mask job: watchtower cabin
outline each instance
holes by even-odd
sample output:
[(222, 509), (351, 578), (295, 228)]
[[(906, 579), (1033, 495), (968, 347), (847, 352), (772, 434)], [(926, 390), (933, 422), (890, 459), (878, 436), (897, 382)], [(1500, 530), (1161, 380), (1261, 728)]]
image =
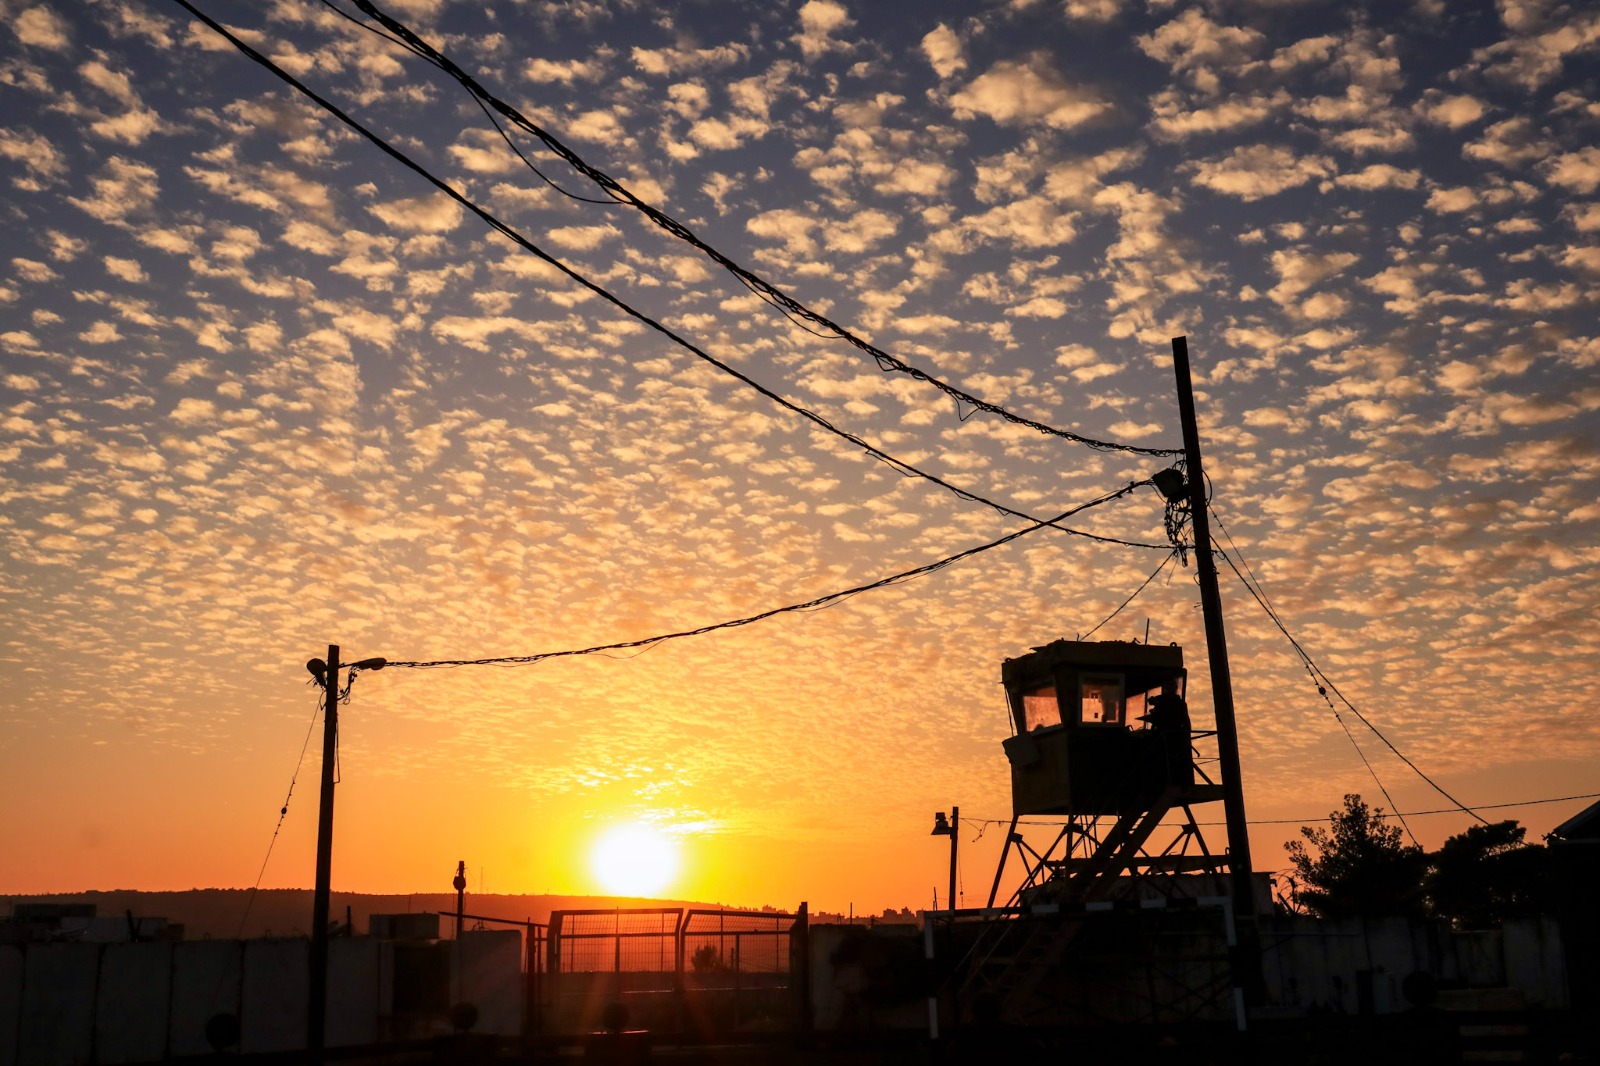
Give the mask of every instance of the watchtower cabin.
[[(1058, 640), (1003, 663), (1001, 674), (1015, 734), (1002, 742), (1010, 768), (1014, 817), (1011, 842), (1023, 843), (1015, 831), (1016, 821), (1026, 818), (1065, 818), (1061, 833), (1045, 853), (1019, 847), (1037, 860), (1026, 876), (1024, 899), (1060, 902), (1107, 898), (1117, 877), (1216, 871), (1227, 862), (1211, 855), (1188, 808), (1222, 798), (1222, 789), (1197, 766), (1196, 743), (1214, 736), (1213, 730), (1194, 731), (1185, 702), (1187, 678), (1182, 647), (1117, 641), (1091, 642)], [(1182, 814), (1176, 837), (1151, 855), (1147, 847), (1170, 812)]]
[[(1011, 767), (1013, 805), (1016, 815), (1120, 815), (1145, 810), (1170, 787), (1194, 784), (1187, 711), (1180, 710), (1186, 679), (1181, 648), (1174, 646), (1057, 641), (1003, 664), (1002, 676), (1016, 734), (1002, 743)], [(1172, 696), (1161, 716), (1150, 713), (1166, 689)]]

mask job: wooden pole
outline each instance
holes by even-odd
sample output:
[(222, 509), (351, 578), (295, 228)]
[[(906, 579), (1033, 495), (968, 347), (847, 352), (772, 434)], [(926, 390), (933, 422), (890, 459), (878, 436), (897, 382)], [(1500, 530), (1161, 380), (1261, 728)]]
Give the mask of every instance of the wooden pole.
[(1185, 455), (1190, 514), (1210, 670), (1219, 755), (1235, 915), (1254, 917), (1255, 909), (1248, 828), (1243, 799), (1236, 720), (1219, 587), (1210, 541), (1207, 490), (1196, 420), (1186, 337), (1175, 337), (1172, 342)]
[(1259, 999), (1262, 982), (1260, 945), (1247, 819), (1244, 805), (1237, 728), (1221, 601), (1209, 530), (1208, 493), (1197, 426), (1186, 337), (1174, 337), (1172, 343), (1185, 454), (1190, 515), (1212, 687), (1229, 855), (1234, 943), (1230, 950), (1237, 1023), (1241, 1032), (1247, 1031), (1247, 1006)]
[(310, 1063), (319, 1064), (323, 1061), (326, 1015), (328, 942), (335, 773), (337, 758), (337, 722), (339, 693), (340, 647), (330, 644), (322, 676), (325, 693), (324, 726), (316, 863), (310, 954), (309, 992), (307, 1018), (307, 1058)]

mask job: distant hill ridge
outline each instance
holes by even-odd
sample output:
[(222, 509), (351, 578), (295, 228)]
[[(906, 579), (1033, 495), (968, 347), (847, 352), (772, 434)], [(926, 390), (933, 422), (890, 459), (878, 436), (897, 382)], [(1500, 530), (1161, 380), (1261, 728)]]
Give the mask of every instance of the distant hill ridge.
[[(206, 889), (179, 891), (110, 890), (28, 895), (0, 895), (0, 916), (8, 916), (18, 903), (94, 903), (100, 915), (112, 916), (132, 911), (136, 917), (164, 917), (185, 927), (185, 939), (219, 939), (309, 935), (313, 892), (308, 889), (262, 889), (251, 900), (251, 889)], [(594, 896), (475, 894), (468, 892), (464, 910), (469, 915), (547, 923), (552, 911), (646, 907), (717, 908), (717, 903)], [(456, 905), (455, 893), (370, 894), (332, 892), (329, 918), (343, 924), (348, 913), (356, 934), (366, 934), (369, 915), (434, 911), (453, 916)], [(451, 936), (454, 921), (442, 919), (441, 934)], [(469, 918), (467, 929), (477, 924)]]

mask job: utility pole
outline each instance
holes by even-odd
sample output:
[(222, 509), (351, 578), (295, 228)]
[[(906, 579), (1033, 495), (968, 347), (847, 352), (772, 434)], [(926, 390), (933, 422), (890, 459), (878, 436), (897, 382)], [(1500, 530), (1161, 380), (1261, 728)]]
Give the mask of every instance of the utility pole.
[[(324, 725), (315, 877), (309, 967), (307, 1023), (307, 1061), (314, 1066), (322, 1063), (325, 1042), (332, 838), (338, 727), (339, 679), (342, 666), (339, 646), (329, 644), (326, 661), (314, 658), (307, 662), (307, 669), (324, 689)], [(387, 662), (383, 657), (373, 657), (347, 665), (353, 676), (357, 670), (381, 670)]]
[[(1247, 1003), (1260, 986), (1260, 956), (1248, 829), (1243, 797), (1237, 728), (1221, 601), (1209, 530), (1208, 493), (1197, 427), (1186, 336), (1171, 339), (1186, 463), (1186, 484), (1211, 679), (1228, 844), (1232, 905), (1238, 941), (1233, 961), (1234, 983)], [(1244, 1025), (1244, 1003), (1238, 1005), (1241, 1029)]]
[(323, 1060), (326, 1013), (329, 910), (330, 904), (331, 863), (340, 667), (340, 647), (330, 644), (325, 664), (313, 659), (307, 665), (314, 676), (319, 674), (325, 694), (320, 796), (310, 955), (309, 994), (307, 1020), (307, 1055), (309, 1063), (320, 1064)]
[(1172, 342), (1186, 465), (1186, 480), (1213, 695), (1219, 755), (1235, 911), (1239, 917), (1253, 917), (1255, 912), (1248, 830), (1243, 799), (1236, 720), (1220, 593), (1210, 540), (1207, 489), (1198, 434), (1186, 337), (1175, 337)]

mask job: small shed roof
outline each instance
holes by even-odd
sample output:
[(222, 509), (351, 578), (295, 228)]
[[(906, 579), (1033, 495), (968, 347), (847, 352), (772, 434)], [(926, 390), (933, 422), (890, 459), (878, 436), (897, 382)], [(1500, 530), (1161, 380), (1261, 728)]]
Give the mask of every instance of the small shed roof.
[(1596, 802), (1552, 830), (1551, 835), (1565, 841), (1600, 840), (1600, 802)]

